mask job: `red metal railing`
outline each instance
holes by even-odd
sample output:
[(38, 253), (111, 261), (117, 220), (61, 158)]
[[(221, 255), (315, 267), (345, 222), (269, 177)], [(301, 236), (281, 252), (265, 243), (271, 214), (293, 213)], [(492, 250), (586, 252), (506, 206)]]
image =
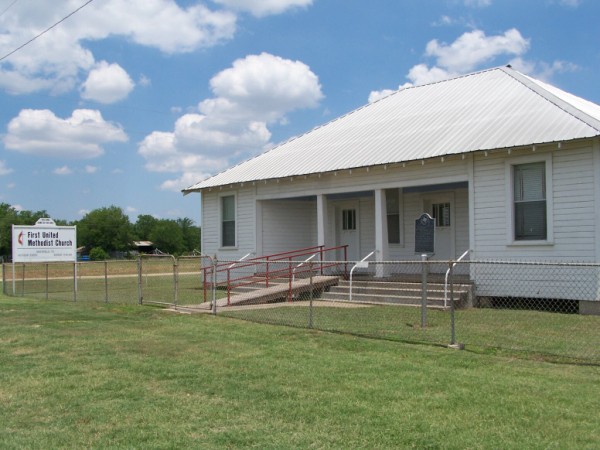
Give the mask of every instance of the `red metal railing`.
[[(227, 293), (227, 304), (230, 304), (231, 291), (235, 288), (263, 283), (265, 287), (269, 287), (270, 281), (277, 278), (289, 278), (289, 296), (291, 296), (291, 281), (294, 274), (294, 265), (302, 262), (301, 257), (305, 259), (313, 255), (319, 255), (318, 262), (305, 266), (300, 270), (295, 270), (295, 275), (300, 275), (314, 269), (317, 265), (320, 274), (324, 274), (324, 269), (337, 266), (343, 265), (345, 275), (347, 271), (347, 245), (333, 247), (315, 246), (232, 262), (230, 261), (215, 265), (213, 273), (213, 265), (200, 267), (203, 272), (203, 284), (204, 298), (206, 302), (208, 289), (212, 287), (214, 278), (215, 287), (226, 287)], [(337, 251), (343, 249), (343, 262), (336, 261)], [(245, 270), (252, 275), (236, 275), (236, 271)], [(265, 267), (264, 274), (259, 270), (261, 265)], [(330, 261), (327, 261), (329, 255)]]

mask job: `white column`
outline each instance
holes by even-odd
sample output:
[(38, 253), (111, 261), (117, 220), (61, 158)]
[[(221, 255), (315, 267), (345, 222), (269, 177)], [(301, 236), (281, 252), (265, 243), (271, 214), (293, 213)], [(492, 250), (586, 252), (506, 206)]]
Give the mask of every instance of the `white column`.
[[(386, 261), (389, 259), (387, 221), (386, 201), (385, 190), (379, 189), (375, 189), (375, 238), (376, 250), (375, 261)], [(385, 276), (387, 272), (386, 268), (382, 265), (377, 265), (376, 270), (376, 276), (381, 277)]]
[(263, 256), (263, 214), (262, 201), (258, 200), (255, 203), (255, 220), (256, 226), (255, 233), (255, 254), (254, 256), (258, 257)]
[(327, 212), (328, 208), (326, 195), (320, 194), (317, 197), (317, 245), (321, 246), (326, 246), (327, 240), (328, 219)]

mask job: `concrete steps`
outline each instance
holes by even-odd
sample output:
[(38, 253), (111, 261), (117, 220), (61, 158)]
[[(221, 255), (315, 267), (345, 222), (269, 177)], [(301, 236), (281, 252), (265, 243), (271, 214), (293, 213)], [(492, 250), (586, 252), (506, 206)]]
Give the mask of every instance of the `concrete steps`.
[[(315, 286), (314, 295), (324, 301), (347, 302), (370, 304), (420, 306), (422, 301), (422, 290), (421, 281), (416, 277), (406, 277), (400, 280), (382, 279), (377, 280), (367, 276), (361, 276), (352, 281), (352, 297), (350, 301), (350, 282), (340, 277), (338, 282)], [(444, 277), (429, 277), (427, 289), (427, 304), (429, 308), (450, 309), (450, 286), (448, 286), (447, 301), (444, 301)], [(265, 278), (258, 276), (255, 284), (250, 284), (232, 289), (231, 295), (243, 304), (259, 301), (260, 291), (265, 292)], [(466, 279), (459, 279), (454, 285), (454, 291), (455, 309), (473, 306), (473, 285)], [(289, 288), (289, 280), (285, 278), (269, 280), (269, 287), (280, 293), (286, 292)], [(303, 285), (307, 284), (308, 278), (296, 279)], [(249, 295), (253, 298), (252, 302), (244, 300)]]

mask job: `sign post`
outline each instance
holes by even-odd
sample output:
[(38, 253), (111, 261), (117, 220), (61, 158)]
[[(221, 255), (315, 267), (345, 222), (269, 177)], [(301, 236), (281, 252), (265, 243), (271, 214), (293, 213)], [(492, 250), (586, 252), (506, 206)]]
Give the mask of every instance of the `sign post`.
[(434, 253), (435, 231), (435, 221), (429, 214), (423, 213), (415, 222), (415, 253), (421, 254), (422, 268), (422, 285), (421, 308), (421, 327), (426, 329), (427, 323), (427, 279), (429, 268), (428, 261), (428, 256)]
[(57, 226), (53, 220), (49, 218), (42, 218), (38, 220), (34, 226), (12, 225), (12, 251), (13, 273), (13, 296), (17, 290), (15, 286), (14, 263), (39, 262), (77, 262), (76, 226)]

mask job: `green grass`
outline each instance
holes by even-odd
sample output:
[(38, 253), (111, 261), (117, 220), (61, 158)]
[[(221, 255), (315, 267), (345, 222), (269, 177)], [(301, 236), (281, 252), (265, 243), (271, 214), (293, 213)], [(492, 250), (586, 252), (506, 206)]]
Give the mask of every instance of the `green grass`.
[(598, 401), (600, 390), (600, 368), (523, 360), (307, 330), (264, 325), (206, 315), (174, 315), (154, 308), (123, 305), (61, 302), (0, 297), (0, 448), (235, 448), (239, 447), (268, 448), (599, 448)]
[[(18, 279), (14, 286), (17, 297), (22, 295), (38, 298), (60, 300), (74, 300), (84, 302), (101, 302), (131, 304), (137, 304), (139, 299), (138, 282), (138, 274), (112, 273), (105, 279), (103, 275), (91, 275), (81, 271), (77, 283), (77, 294), (74, 293), (73, 275), (46, 280), (41, 274), (39, 278), (27, 279), (24, 283)], [(142, 278), (142, 294), (144, 300), (172, 303), (174, 298), (174, 276), (168, 273), (164, 274), (145, 274)], [(178, 304), (196, 305), (202, 302), (204, 297), (200, 273), (181, 273), (178, 277)], [(13, 286), (11, 280), (5, 284), (7, 291), (12, 293)]]
[[(503, 353), (507, 355), (558, 362), (588, 363), (600, 365), (600, 317), (526, 310), (508, 310), (472, 308), (455, 311), (455, 340), (466, 345), (467, 351)], [(427, 328), (421, 328), (421, 308), (390, 306), (372, 306), (357, 308), (345, 308), (314, 306), (312, 316), (312, 324), (315, 329), (334, 331), (398, 341), (444, 345), (451, 342), (450, 311), (427, 310)], [(309, 327), (309, 307), (281, 304), (273, 308), (263, 309), (252, 308), (230, 311), (222, 307), (218, 314), (258, 322), (303, 327)], [(314, 305), (321, 304), (315, 300)]]

